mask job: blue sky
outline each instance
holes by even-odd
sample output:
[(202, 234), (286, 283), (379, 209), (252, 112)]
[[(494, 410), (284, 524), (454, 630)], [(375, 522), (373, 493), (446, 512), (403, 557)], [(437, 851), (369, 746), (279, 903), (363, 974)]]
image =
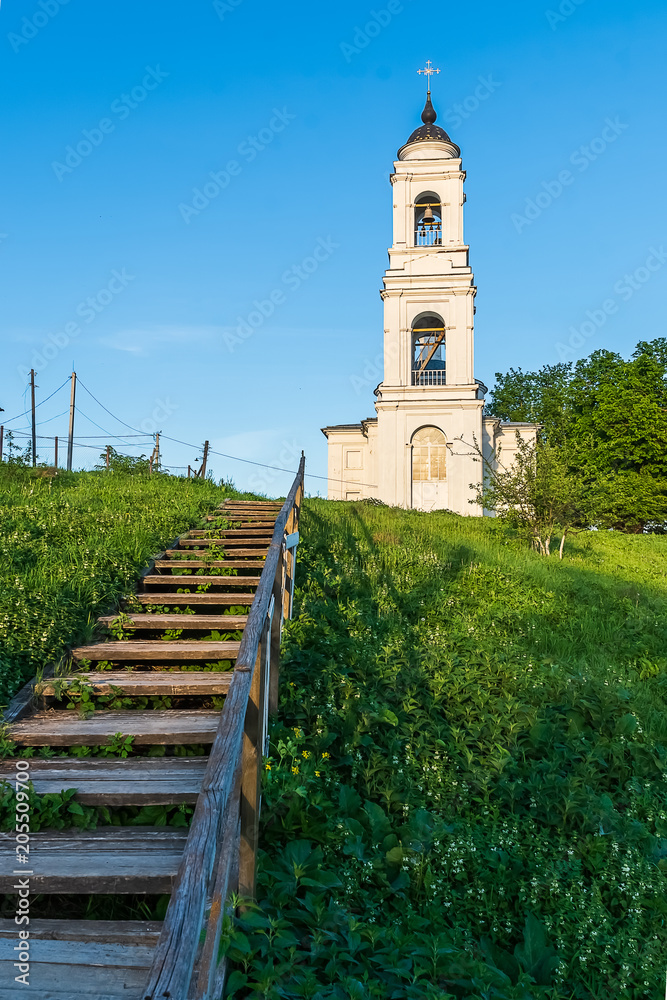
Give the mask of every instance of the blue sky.
[[(3, 128), (0, 217), (0, 402), (5, 420), (25, 410), (26, 368), (38, 369), (38, 402), (59, 387), (74, 368), (87, 389), (126, 424), (198, 445), (207, 437), (215, 450), (292, 469), (303, 447), (311, 474), (326, 476), (326, 445), (320, 426), (372, 416), (372, 390), (381, 379), (382, 314), (379, 290), (391, 236), (391, 170), (396, 151), (419, 122), (425, 87), (416, 70), (430, 58), (442, 71), (432, 86), (439, 121), (460, 146), (467, 175), (466, 236), (477, 285), (476, 376), (491, 386), (495, 372), (574, 359), (602, 346), (628, 355), (638, 340), (664, 335), (666, 215), (664, 57), (667, 13), (661, 0), (604, 0), (447, 4), (433, 0), (340, 0), (335, 6), (250, 0), (93, 4), (77, 0), (4, 0), (0, 9), (0, 99)], [(75, 465), (91, 465), (97, 456), (91, 435), (131, 434), (81, 389), (77, 436), (94, 446), (75, 450)], [(274, 494), (285, 490), (289, 477), (213, 456), (214, 474)], [(68, 387), (39, 408), (39, 434), (65, 436)], [(198, 450), (164, 440), (164, 460), (175, 468), (195, 461)], [(309, 492), (327, 491), (325, 481), (311, 478)], [(42, 441), (39, 454), (51, 462), (52, 443)], [(318, 268), (302, 265), (318, 247)], [(28, 428), (24, 417), (9, 424), (17, 431)]]

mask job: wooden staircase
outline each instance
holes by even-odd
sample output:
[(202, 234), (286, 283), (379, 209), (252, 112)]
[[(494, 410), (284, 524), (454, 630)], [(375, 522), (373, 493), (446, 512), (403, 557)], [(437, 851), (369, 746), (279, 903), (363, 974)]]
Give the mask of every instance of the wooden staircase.
[[(107, 746), (113, 738), (132, 737), (132, 754), (127, 759), (67, 756), (29, 759), (29, 777), (37, 794), (77, 788), (76, 797), (83, 804), (107, 807), (196, 804), (190, 828), (132, 826), (31, 833), (28, 864), (17, 863), (15, 833), (0, 834), (0, 892), (13, 894), (18, 878), (28, 878), (30, 894), (172, 893), (164, 923), (30, 919), (30, 988), (15, 980), (17, 927), (13, 920), (0, 920), (0, 1000), (29, 996), (41, 1000), (69, 1000), (80, 997), (138, 1000), (219, 1000), (225, 971), (217, 959), (221, 923), (230, 889), (253, 896), (257, 841), (261, 757), (266, 747), (268, 714), (277, 707), (279, 646), (282, 621), (291, 614), (299, 512), (303, 494), (304, 458), (286, 503), (228, 501), (207, 519), (207, 529), (190, 531), (151, 563), (132, 607), (120, 617), (106, 615), (97, 622), (104, 629), (124, 623), (132, 638), (97, 642), (72, 650), (73, 672), (65, 676), (48, 677), (19, 694), (5, 714), (9, 737), (20, 746), (64, 748)], [(177, 702), (173, 708), (97, 709), (88, 716), (60, 707), (68, 689), (79, 692), (82, 682), (97, 695), (113, 693), (129, 698), (165, 696)], [(16, 759), (0, 762), (0, 779), (13, 784), (16, 778)], [(204, 747), (204, 756), (169, 756), (170, 746)], [(145, 756), (150, 747), (165, 747), (167, 756)], [(211, 698), (225, 697), (223, 712), (211, 706)], [(159, 638), (166, 629), (179, 631), (178, 637)]]

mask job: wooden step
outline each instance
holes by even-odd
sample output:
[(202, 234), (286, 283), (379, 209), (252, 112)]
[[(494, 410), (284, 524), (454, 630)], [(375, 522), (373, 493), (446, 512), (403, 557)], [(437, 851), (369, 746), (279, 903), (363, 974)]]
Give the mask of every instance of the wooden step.
[(269, 539), (256, 539), (248, 536), (236, 539), (208, 538), (210, 539), (194, 538), (181, 538), (179, 541), (179, 548), (191, 548), (206, 549), (212, 546), (222, 546), (232, 554), (236, 551), (235, 546), (255, 546), (257, 551), (265, 552), (268, 549)]
[[(222, 631), (241, 629), (245, 627), (248, 619), (248, 615), (158, 614), (133, 613), (125, 615), (125, 619), (129, 633), (130, 629), (127, 619), (131, 619), (133, 629), (144, 630), (167, 629), (202, 630), (206, 629)], [(114, 616), (104, 616), (97, 619), (99, 625), (109, 626), (118, 621), (118, 615)]]
[[(228, 517), (227, 520), (240, 526), (237, 528), (221, 528), (220, 531), (239, 531), (243, 529), (248, 528), (253, 531), (262, 528), (267, 532), (273, 533), (275, 525), (275, 521), (267, 521), (262, 518), (254, 518)], [(189, 537), (195, 538), (199, 535), (207, 535), (216, 528), (194, 528), (188, 532)], [(208, 521), (219, 521), (221, 518), (212, 517), (204, 519)]]
[[(30, 893), (65, 894), (168, 893), (181, 861), (187, 835), (187, 829), (168, 827), (100, 827), (96, 830), (79, 830), (43, 831), (31, 834), (29, 863), (24, 876), (30, 879)], [(16, 846), (14, 833), (0, 833), (0, 892), (11, 894), (18, 876), (9, 873), (16, 867)]]
[(72, 649), (72, 656), (79, 660), (119, 662), (162, 662), (178, 660), (193, 661), (213, 661), (223, 659), (236, 659), (241, 642), (235, 641), (209, 641), (185, 640), (169, 641), (155, 640), (135, 641), (129, 641), (98, 643)]
[(134, 737), (134, 745), (157, 745), (208, 744), (212, 742), (220, 720), (220, 712), (212, 710), (152, 710), (122, 711), (98, 710), (85, 719), (72, 710), (50, 710), (35, 712), (31, 717), (8, 726), (7, 737), (20, 745), (43, 746), (80, 746), (107, 745), (114, 734), (120, 733)]
[(143, 578), (143, 584), (148, 585), (165, 585), (182, 586), (186, 581), (189, 586), (211, 585), (240, 587), (245, 586), (259, 586), (260, 577), (256, 576), (197, 576), (185, 577), (181, 580), (176, 576), (162, 574), (160, 575), (148, 575)]
[(255, 597), (254, 593), (211, 593), (179, 594), (172, 592), (155, 592), (134, 594), (132, 599), (142, 604), (158, 606), (174, 605), (191, 606), (197, 605), (201, 607), (207, 605), (222, 606), (229, 605), (250, 607)]
[(70, 676), (35, 684), (35, 694), (47, 697), (53, 697), (58, 686), (64, 694), (69, 685), (82, 681), (92, 686), (99, 695), (112, 694), (114, 688), (129, 696), (188, 696), (209, 697), (227, 694), (234, 671), (196, 671), (162, 670), (136, 671), (119, 670), (115, 671), (79, 672)]
[[(195, 758), (149, 757), (123, 759), (77, 758), (58, 758), (49, 760), (31, 759), (28, 776), (37, 794), (58, 793), (71, 788), (77, 789), (76, 800), (84, 804), (110, 806), (196, 803), (208, 758), (204, 756)], [(14, 781), (16, 772), (14, 760), (0, 762), (0, 781)]]
[(212, 538), (220, 539), (244, 537), (270, 541), (273, 533), (273, 528), (256, 527), (252, 527), (233, 529), (223, 529), (212, 534), (211, 529), (207, 529), (193, 530), (187, 533), (187, 538), (205, 539)]
[[(267, 545), (263, 548), (258, 545), (257, 548), (251, 549), (237, 548), (233, 548), (230, 553), (231, 556), (253, 556), (256, 565), (261, 559), (262, 563), (266, 558), (266, 554), (268, 550)], [(191, 566), (191, 558), (196, 559), (199, 555), (198, 549), (166, 549), (165, 556), (180, 556), (184, 566)], [(216, 552), (215, 555), (224, 555), (224, 552)], [(212, 565), (209, 561), (208, 566)], [(187, 555), (187, 558), (182, 558)]]
[(225, 520), (230, 523), (252, 526), (257, 524), (268, 525), (273, 528), (275, 524), (275, 519), (267, 519), (266, 514), (248, 512), (250, 513), (222, 513), (204, 516), (204, 522), (211, 522)]
[(241, 501), (235, 500), (233, 501), (227, 501), (217, 509), (222, 511), (235, 510), (252, 510), (269, 511), (274, 512), (276, 517), (281, 510), (284, 504), (280, 501)]
[(176, 576), (176, 571), (205, 568), (238, 568), (262, 570), (263, 559), (247, 560), (227, 560), (223, 559), (213, 560), (202, 560), (196, 559), (174, 559), (156, 560), (154, 564), (156, 569), (168, 569), (172, 570), (172, 574)]
[(0, 1000), (93, 1000), (138, 1000), (142, 995), (162, 926), (161, 922), (81, 920), (60, 920), (30, 919), (30, 959), (29, 987), (14, 981), (18, 971), (13, 964), (16, 960), (17, 926), (13, 919), (2, 919), (0, 923)]

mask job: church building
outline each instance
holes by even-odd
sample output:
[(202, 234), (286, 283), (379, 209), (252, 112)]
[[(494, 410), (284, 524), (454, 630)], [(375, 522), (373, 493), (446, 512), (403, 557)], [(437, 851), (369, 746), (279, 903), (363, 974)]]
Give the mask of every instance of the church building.
[(464, 515), (482, 515), (481, 506), (468, 502), (476, 495), (469, 485), (481, 483), (484, 469), (476, 448), (492, 463), (501, 446), (500, 462), (507, 469), (516, 450), (516, 434), (534, 441), (536, 425), (507, 423), (484, 414), (485, 385), (474, 376), (474, 302), (476, 291), (463, 231), (464, 179), (460, 150), (436, 123), (437, 116), (431, 100), (430, 75), (436, 72), (428, 62), (426, 71), (429, 87), (421, 124), (399, 150), (391, 177), (393, 200), (393, 240), (381, 295), (384, 303), (384, 378), (375, 391), (375, 416), (353, 423), (322, 428), (328, 440), (329, 499), (354, 500), (374, 497), (390, 505), (425, 510), (447, 509)]

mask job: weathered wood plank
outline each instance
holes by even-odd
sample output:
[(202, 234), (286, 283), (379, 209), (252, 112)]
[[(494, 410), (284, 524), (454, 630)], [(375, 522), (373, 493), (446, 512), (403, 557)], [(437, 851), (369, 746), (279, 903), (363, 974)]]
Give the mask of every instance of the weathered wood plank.
[(252, 510), (275, 512), (277, 517), (283, 506), (283, 501), (230, 501), (217, 509), (224, 512), (239, 510), (245, 511)]
[[(260, 544), (249, 548), (243, 548), (241, 542), (239, 546), (235, 544), (230, 550), (230, 555), (234, 557), (240, 556), (251, 557), (257, 562), (264, 560), (269, 547)], [(167, 557), (176, 556), (182, 558), (184, 565), (191, 566), (191, 559), (196, 559), (199, 555), (199, 548), (189, 549), (177, 548), (179, 549), (169, 549), (164, 552)], [(200, 551), (209, 552), (208, 548)], [(227, 563), (226, 559), (221, 562)], [(211, 564), (210, 560), (207, 564)]]
[(162, 670), (134, 671), (120, 670), (116, 671), (78, 672), (70, 676), (41, 683), (36, 688), (38, 694), (53, 697), (58, 687), (63, 691), (72, 684), (82, 681), (94, 688), (98, 695), (111, 694), (113, 689), (120, 690), (129, 696), (195, 696), (206, 697), (226, 694), (231, 683), (232, 671), (185, 671), (160, 669)]
[(243, 522), (239, 520), (234, 520), (235, 528), (219, 528), (212, 526), (207, 528), (189, 532), (188, 537), (193, 538), (220, 537), (230, 531), (244, 532), (247, 531), (253, 535), (258, 534), (264, 534), (268, 536), (272, 533), (273, 525), (273, 521), (268, 522), (262, 521)]
[[(30, 849), (30, 892), (79, 894), (126, 893), (160, 893), (169, 892), (181, 861), (187, 834), (182, 830), (160, 827), (102, 827), (90, 831), (72, 830), (36, 832), (31, 835)], [(11, 895), (17, 876), (7, 873), (13, 869), (15, 860), (15, 841), (13, 833), (0, 833), (0, 891)]]
[(179, 541), (179, 549), (190, 547), (203, 550), (212, 546), (222, 546), (227, 550), (232, 551), (236, 545), (241, 546), (255, 546), (259, 550), (265, 551), (268, 547), (267, 540), (254, 538), (246, 536), (235, 539), (209, 538), (210, 539), (194, 538), (184, 538)]
[(222, 539), (244, 537), (263, 540), (269, 543), (272, 535), (273, 525), (266, 527), (257, 527), (253, 526), (244, 528), (230, 529), (222, 529), (218, 532), (211, 529), (204, 529), (189, 531), (186, 538), (203, 539), (215, 538)]
[(212, 742), (220, 719), (220, 712), (203, 710), (97, 711), (87, 718), (80, 718), (76, 712), (48, 710), (36, 713), (27, 719), (11, 725), (8, 730), (8, 737), (21, 745), (46, 746), (106, 745), (114, 734), (121, 733), (125, 736), (132, 736), (136, 745), (208, 744)]
[[(99, 759), (59, 758), (48, 760), (34, 759), (30, 761), (29, 777), (37, 794), (58, 793), (67, 789), (77, 788), (76, 800), (85, 804), (114, 806), (195, 803), (200, 789), (207, 762), (207, 757), (185, 758), (162, 758)], [(0, 781), (12, 781), (15, 774), (15, 761), (0, 762)]]
[(254, 576), (173, 576), (165, 574), (148, 576), (144, 578), (144, 584), (155, 586), (188, 586), (195, 587), (205, 585), (211, 585), (229, 587), (246, 587), (258, 586), (260, 577)]
[[(181, 628), (185, 630), (236, 630), (244, 627), (247, 622), (247, 615), (191, 614), (153, 614), (134, 613), (124, 616), (130, 619), (134, 630), (176, 629)], [(98, 624), (105, 626), (111, 625), (118, 620), (118, 616), (109, 615), (97, 619)]]
[[(118, 988), (123, 988), (123, 993), (111, 993), (101, 987), (105, 984), (95, 978), (87, 979), (81, 978), (75, 987), (65, 985), (64, 989), (54, 989), (52, 985), (45, 989), (29, 989), (29, 1000), (85, 1000), (133, 1000), (139, 1000), (143, 992), (142, 980), (138, 974), (135, 981), (133, 970), (128, 971), (127, 976), (123, 976), (122, 970), (114, 970), (111, 974), (112, 983), (118, 984)], [(0, 1000), (26, 1000), (26, 988), (17, 984), (15, 989), (10, 986), (4, 988), (0, 987)], [(52, 977), (45, 976), (46, 980), (53, 982)], [(91, 970), (96, 978), (98, 970)], [(133, 982), (138, 983), (136, 987), (129, 985)], [(66, 982), (72, 978), (65, 976)], [(145, 981), (145, 976), (142, 971), (141, 975)], [(123, 987), (127, 983), (127, 990)]]
[[(29, 927), (31, 940), (77, 941), (83, 943), (127, 943), (131, 945), (144, 946), (154, 945), (162, 929), (162, 921), (138, 921), (77, 920), (32, 918)], [(13, 918), (1, 918), (0, 923), (0, 938), (15, 940), (17, 927)]]
[(219, 559), (214, 560), (186, 559), (178, 559), (160, 560), (155, 563), (155, 569), (169, 569), (173, 572), (187, 570), (205, 568), (248, 568), (262, 571), (263, 558), (259, 558), (254, 560), (241, 560)]
[(207, 605), (222, 606), (229, 605), (250, 607), (254, 599), (254, 593), (215, 593), (179, 594), (172, 592), (139, 593), (132, 598), (142, 604), (158, 606), (177, 605), (190, 606), (203, 606)]
[(94, 661), (157, 663), (178, 660), (189, 661), (187, 662), (236, 658), (241, 644), (237, 641), (184, 640), (168, 641), (158, 640), (130, 640), (126, 641), (97, 643), (73, 649), (72, 656), (78, 660), (84, 659)]

